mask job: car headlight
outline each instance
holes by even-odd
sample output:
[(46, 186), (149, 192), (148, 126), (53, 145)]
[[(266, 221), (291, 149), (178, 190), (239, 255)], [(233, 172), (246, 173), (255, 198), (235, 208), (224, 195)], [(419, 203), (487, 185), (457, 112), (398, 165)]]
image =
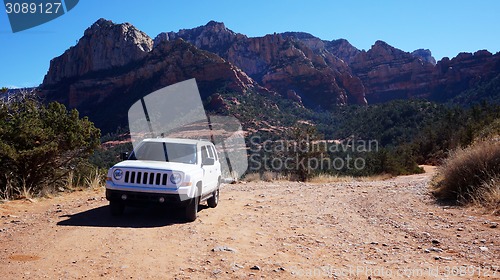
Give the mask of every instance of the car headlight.
[(175, 184), (176, 185), (180, 183), (182, 178), (181, 174), (179, 173), (172, 173), (172, 176), (171, 174), (170, 179), (171, 183)]
[(115, 180), (121, 180), (121, 179), (123, 176), (123, 171), (120, 169), (115, 169), (113, 172), (113, 176)]

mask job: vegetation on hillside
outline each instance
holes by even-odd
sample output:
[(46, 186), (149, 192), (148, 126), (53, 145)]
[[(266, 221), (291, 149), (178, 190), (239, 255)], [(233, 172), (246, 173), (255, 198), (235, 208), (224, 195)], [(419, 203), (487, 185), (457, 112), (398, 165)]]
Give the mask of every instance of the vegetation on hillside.
[[(321, 139), (335, 140), (345, 144), (361, 140), (378, 142), (378, 149), (367, 151), (339, 151), (329, 154), (330, 159), (345, 158), (347, 154), (354, 158), (362, 158), (366, 164), (362, 170), (344, 169), (331, 169), (325, 171), (332, 175), (366, 176), (383, 173), (389, 173), (395, 175), (422, 172), (417, 164), (440, 164), (452, 150), (470, 145), (475, 139), (496, 129), (495, 125), (500, 118), (500, 106), (496, 103), (481, 102), (469, 107), (460, 107), (448, 104), (440, 104), (423, 100), (398, 100), (385, 103), (366, 106), (342, 106), (329, 111), (315, 111), (305, 108), (294, 102), (273, 95), (257, 94), (240, 95), (227, 93), (222, 95), (229, 109), (216, 112), (236, 115), (243, 124), (243, 128), (248, 131), (247, 144), (252, 147), (251, 139), (256, 137), (262, 142), (267, 140), (276, 141), (282, 140), (301, 141), (286, 132), (299, 124), (308, 124), (313, 126)], [(257, 170), (261, 173), (269, 170)], [(325, 173), (323, 169), (316, 173)], [(261, 163), (258, 168), (265, 167)], [(274, 157), (284, 157), (279, 154)]]
[[(463, 107), (447, 104), (439, 104), (423, 100), (402, 100), (366, 106), (340, 106), (331, 110), (315, 111), (277, 95), (254, 93), (239, 94), (226, 92), (220, 94), (225, 104), (217, 108), (210, 108), (210, 97), (205, 101), (212, 114), (233, 115), (239, 119), (247, 133), (245, 138), (249, 149), (249, 172), (264, 174), (273, 173), (300, 180), (307, 180), (316, 176), (369, 176), (379, 174), (401, 175), (422, 172), (418, 164), (441, 164), (454, 150), (469, 151), (467, 147), (476, 141), (489, 139), (500, 134), (500, 108), (497, 98), (500, 78), (498, 77), (463, 94), (461, 98), (475, 96), (484, 101)], [(127, 136), (127, 129), (118, 128), (116, 132), (100, 137), (100, 131), (86, 118), (80, 118), (76, 109), (68, 112), (63, 105), (56, 103), (43, 105), (31, 95), (16, 95), (16, 97), (2, 103), (0, 110), (0, 168), (3, 175), (0, 179), (0, 196), (5, 197), (19, 196), (22, 192), (41, 193), (44, 188), (54, 188), (67, 180), (69, 172), (75, 178), (82, 178), (77, 174), (89, 173), (96, 168), (105, 170), (120, 160), (120, 153), (132, 150), (132, 145), (124, 141)], [(491, 96), (488, 103), (485, 96)]]
[[(317, 175), (352, 176), (369, 176), (386, 173), (394, 175), (418, 173), (422, 171), (418, 164), (440, 164), (454, 149), (468, 146), (477, 138), (489, 135), (498, 128), (500, 117), (500, 107), (485, 102), (466, 108), (435, 103), (423, 100), (401, 100), (367, 106), (342, 106), (329, 111), (315, 111), (305, 108), (299, 104), (275, 95), (252, 93), (245, 94), (223, 93), (222, 97), (227, 107), (213, 109), (211, 113), (236, 116), (242, 123), (247, 134), (245, 138), (249, 149), (249, 173), (267, 174), (272, 171), (285, 177), (306, 180)], [(119, 153), (132, 149), (129, 143), (99, 149), (91, 158), (92, 162), (101, 168), (107, 168), (120, 160)], [(284, 151), (278, 146), (299, 147), (303, 144), (312, 148), (317, 140), (329, 140), (329, 146), (317, 149)], [(123, 131), (106, 136), (106, 141), (118, 137)], [(304, 163), (303, 159), (313, 158), (312, 167)], [(375, 141), (376, 146), (365, 147), (369, 141)], [(316, 163), (321, 161), (326, 164), (318, 169)], [(352, 168), (357, 158), (359, 168)], [(284, 166), (288, 157), (288, 166)]]
[(496, 104), (500, 104), (500, 75), (498, 75), (494, 78), (480, 83), (474, 87), (465, 91), (461, 93), (455, 97), (449, 102), (452, 104), (457, 104), (464, 107), (468, 107), (482, 103)]
[(42, 104), (34, 94), (24, 92), (16, 95), (0, 103), (0, 198), (10, 198), (33, 194), (37, 195), (53, 190), (65, 182), (71, 172), (82, 172), (89, 169), (85, 167), (86, 160), (100, 144), (100, 131), (86, 117), (80, 118), (78, 111), (74, 110), (68, 111), (64, 105), (54, 102), (47, 105)]

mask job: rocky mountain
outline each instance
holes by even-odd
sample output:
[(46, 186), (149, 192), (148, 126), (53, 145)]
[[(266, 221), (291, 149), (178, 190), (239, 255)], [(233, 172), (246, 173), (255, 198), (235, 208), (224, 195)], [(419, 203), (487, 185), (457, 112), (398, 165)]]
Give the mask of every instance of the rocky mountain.
[(281, 34), (286, 37), (292, 37), (302, 42), (308, 47), (313, 50), (317, 52), (329, 52), (334, 56), (342, 60), (348, 64), (350, 64), (355, 56), (360, 53), (360, 50), (351, 45), (348, 41), (344, 39), (340, 39), (331, 41), (322, 40), (308, 33), (300, 32), (286, 32)]
[[(500, 72), (498, 66), (500, 54), (492, 55), (486, 51), (480, 51), (476, 54), (460, 54), (454, 59), (445, 58), (437, 63), (429, 49), (419, 49), (410, 53), (398, 49), (382, 41), (378, 41), (367, 51), (362, 51), (354, 47), (345, 39), (326, 41), (304, 32), (288, 32), (253, 38), (231, 31), (222, 23), (211, 21), (207, 25), (191, 29), (185, 29), (178, 32), (162, 33), (155, 38), (155, 42), (182, 38), (200, 48), (217, 54), (240, 68), (256, 81), (265, 87), (287, 97), (286, 93), (292, 91), (300, 97), (306, 106), (314, 108), (318, 107), (329, 108), (334, 104), (362, 104), (388, 101), (393, 99), (424, 98), (440, 101), (445, 101), (473, 86), (478, 82), (490, 79)], [(451, 73), (442, 67), (451, 63)]]
[(366, 88), (366, 97), (369, 102), (382, 102), (397, 98), (423, 97), (428, 91), (429, 76), (432, 72), (434, 67), (431, 63), (424, 61), (418, 57), (393, 47), (382, 41), (378, 41), (367, 51), (363, 51), (354, 57), (350, 65), (354, 72), (363, 82)]
[(445, 101), (449, 100), (463, 92), (484, 83), (487, 83), (500, 74), (500, 53), (493, 54), (486, 50), (481, 50), (474, 53), (461, 53), (452, 59), (444, 58), (435, 65), (431, 77), (432, 84), (429, 99), (439, 101)]
[(125, 125), (127, 107), (142, 96), (162, 87), (191, 78), (196, 78), (203, 98), (212, 97), (209, 106), (224, 107), (224, 101), (220, 94), (226, 92), (273, 94), (313, 109), (330, 109), (338, 105), (383, 102), (394, 99), (423, 98), (439, 101), (449, 100), (470, 88), (494, 78), (500, 73), (500, 54), (492, 54), (486, 51), (479, 51), (473, 54), (463, 53), (452, 59), (445, 58), (436, 63), (429, 49), (420, 49), (411, 53), (400, 50), (382, 41), (378, 41), (367, 51), (357, 49), (344, 39), (329, 41), (322, 40), (310, 34), (301, 32), (288, 32), (257, 37), (248, 37), (230, 30), (222, 23), (212, 21), (203, 26), (172, 32), (164, 32), (152, 39), (129, 23), (117, 24), (104, 19), (100, 19), (85, 31), (78, 43), (53, 60), (41, 86), (42, 95), (48, 100), (57, 100), (90, 116), (99, 127), (112, 129), (119, 125)]
[(469, 53), (462, 53), (453, 59), (445, 58), (435, 64), (433, 59), (430, 55), (430, 51), (420, 50), (410, 53), (399, 50), (382, 41), (377, 41), (367, 52), (363, 51), (356, 55), (350, 65), (354, 74), (361, 79), (366, 89), (366, 98), (369, 103), (378, 102), (383, 102), (395, 99), (420, 98), (443, 102), (480, 83), (490, 80), (500, 73), (500, 52), (494, 55), (486, 51), (479, 51), (473, 54)]
[(80, 77), (88, 73), (120, 67), (145, 57), (153, 48), (153, 40), (143, 32), (138, 30), (132, 25), (128, 23), (120, 24), (115, 24), (108, 20), (100, 19), (84, 32), (84, 36), (79, 40), (76, 46), (72, 47), (60, 56), (51, 60), (49, 70), (43, 81), (44, 86), (55, 84), (67, 78)]
[(431, 51), (428, 49), (419, 49), (414, 51), (410, 54), (419, 58), (423, 61), (431, 64), (434, 65), (436, 64), (436, 60), (435, 59), (432, 55)]
[(268, 35), (261, 37), (249, 38), (244, 35), (236, 33), (230, 30), (222, 23), (211, 21), (207, 25), (189, 30), (181, 30), (176, 33), (172, 32), (159, 34), (155, 39), (155, 44), (168, 40), (174, 40), (180, 37), (201, 49), (213, 52), (237, 66), (266, 88), (279, 93), (286, 97), (288, 92), (292, 91), (299, 95), (305, 106), (329, 108), (336, 105), (349, 103), (366, 104), (364, 97), (364, 88), (359, 79), (352, 74), (347, 64), (336, 56), (326, 51), (320, 40), (306, 33), (302, 36), (290, 33)]
[[(242, 71), (227, 61), (212, 53), (201, 50), (181, 39), (158, 43), (154, 48), (136, 57), (128, 57), (129, 61), (126, 65), (104, 67), (98, 63), (88, 63), (96, 61), (84, 56), (79, 59), (73, 55), (83, 53), (88, 46), (97, 44), (94, 40), (101, 42), (107, 38), (122, 38), (118, 40), (111, 40), (100, 45), (104, 49), (95, 49), (108, 55), (103, 61), (118, 61), (123, 55), (123, 51), (112, 52), (111, 50), (120, 48), (127, 41), (138, 42), (141, 37), (125, 37), (122, 33), (130, 24), (107, 26), (108, 21), (98, 20), (85, 34), (76, 45), (57, 58), (51, 61), (51, 66), (42, 86), (42, 94), (46, 99), (59, 101), (67, 105), (71, 108), (78, 108), (81, 113), (88, 116), (104, 130), (114, 130), (118, 125), (125, 126), (128, 108), (141, 97), (163, 87), (192, 78), (196, 78), (203, 100), (223, 88), (230, 91), (243, 93), (249, 91), (268, 92)], [(56, 71), (60, 69), (86, 69), (87, 64), (94, 66), (93, 70), (83, 71), (79, 74), (70, 71), (66, 72)], [(101, 22), (107, 23), (103, 29)], [(146, 40), (152, 44), (153, 40)]]

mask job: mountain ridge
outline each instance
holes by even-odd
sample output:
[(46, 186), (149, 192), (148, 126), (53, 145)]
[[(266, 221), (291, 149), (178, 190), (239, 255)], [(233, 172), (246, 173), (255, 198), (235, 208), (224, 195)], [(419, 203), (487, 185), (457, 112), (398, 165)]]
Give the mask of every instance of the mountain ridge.
[[(138, 98), (157, 89), (195, 76), (200, 84), (203, 99), (225, 91), (247, 93), (252, 91), (276, 95), (315, 110), (328, 110), (340, 105), (377, 103), (396, 99), (423, 98), (436, 101), (449, 100), (477, 84), (496, 77), (500, 72), (500, 54), (492, 54), (484, 50), (473, 53), (462, 53), (451, 59), (445, 57), (436, 63), (430, 50), (420, 49), (409, 53), (396, 48), (382, 41), (376, 41), (369, 50), (359, 50), (344, 39), (326, 41), (304, 32), (289, 32), (269, 34), (261, 37), (251, 37), (232, 31), (221, 22), (211, 21), (205, 25), (176, 32), (162, 32), (153, 39), (129, 23), (116, 24), (106, 19), (99, 19), (85, 31), (78, 43), (51, 61), (49, 69), (40, 88), (45, 99), (61, 101), (70, 107), (79, 109), (93, 116), (92, 108), (115, 98), (123, 98), (132, 91), (126, 88), (136, 89), (133, 95)], [(157, 49), (170, 48), (174, 45), (184, 46), (175, 52), (162, 52)]]

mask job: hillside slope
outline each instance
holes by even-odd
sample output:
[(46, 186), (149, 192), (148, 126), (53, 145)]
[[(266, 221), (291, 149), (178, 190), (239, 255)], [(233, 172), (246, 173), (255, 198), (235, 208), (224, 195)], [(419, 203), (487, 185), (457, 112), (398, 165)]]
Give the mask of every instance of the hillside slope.
[(450, 100), (481, 84), (487, 83), (500, 74), (500, 54), (492, 54), (487, 51), (479, 51), (475, 53), (462, 53), (451, 59), (445, 58), (436, 63), (429, 50), (416, 50), (410, 54), (379, 40), (367, 51), (357, 49), (344, 39), (325, 41), (306, 33), (288, 32), (257, 37), (250, 37), (231, 31), (222, 23), (212, 21), (204, 26), (159, 34), (154, 40), (128, 23), (117, 24), (101, 18), (85, 31), (78, 43), (51, 61), (49, 70), (41, 87), (41, 93), (47, 101), (59, 101), (88, 115), (105, 131), (112, 131), (118, 126), (127, 126), (122, 116), (132, 102), (156, 89), (191, 78), (196, 78), (204, 99), (217, 93), (252, 93), (257, 92), (280, 96), (316, 111), (331, 110), (340, 105), (384, 102), (396, 99), (422, 98), (442, 102)]

